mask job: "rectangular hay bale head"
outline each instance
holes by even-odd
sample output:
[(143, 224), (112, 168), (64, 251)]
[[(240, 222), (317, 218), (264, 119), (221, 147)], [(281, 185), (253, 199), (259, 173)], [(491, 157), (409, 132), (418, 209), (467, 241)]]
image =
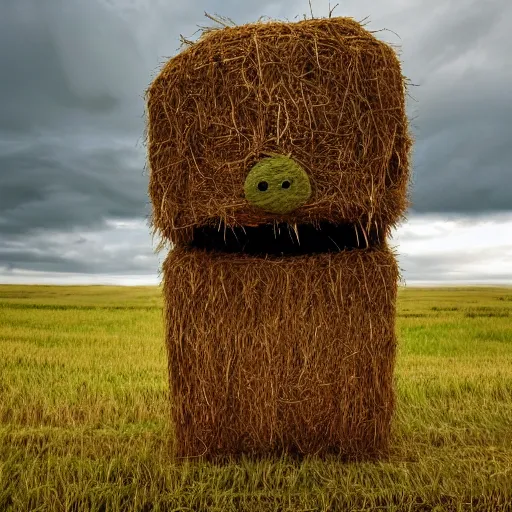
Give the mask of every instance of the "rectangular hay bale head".
[[(150, 173), (150, 193), (154, 211), (153, 224), (165, 238), (180, 240), (179, 232), (188, 226), (204, 224), (220, 218), (228, 225), (265, 223), (274, 221), (297, 222), (330, 221), (334, 222), (377, 221), (385, 227), (398, 221), (406, 208), (410, 142), (405, 111), (405, 87), (399, 60), (391, 47), (377, 39), (357, 22), (347, 18), (305, 20), (297, 23), (265, 22), (210, 31), (166, 64), (148, 90), (148, 146)], [(256, 209), (244, 199), (244, 181), (252, 166), (261, 159), (276, 154), (289, 156), (305, 169), (311, 181), (312, 195), (308, 202), (290, 214), (278, 216)]]

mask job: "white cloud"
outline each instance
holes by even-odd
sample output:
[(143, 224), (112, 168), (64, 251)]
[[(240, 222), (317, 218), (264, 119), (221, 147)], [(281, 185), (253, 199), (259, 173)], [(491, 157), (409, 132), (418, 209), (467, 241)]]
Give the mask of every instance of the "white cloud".
[(106, 285), (129, 286), (149, 286), (159, 284), (159, 279), (156, 274), (140, 275), (88, 274), (44, 272), (28, 271), (17, 269), (3, 275), (0, 267), (0, 283), (5, 284), (21, 284), (32, 285), (36, 284), (43, 285)]
[(415, 216), (395, 231), (391, 245), (396, 245), (405, 280), (411, 284), (440, 283), (490, 283), (512, 284), (512, 214), (505, 214), (498, 216), (490, 216), (471, 218), (465, 217)]
[[(164, 252), (157, 255), (154, 251), (155, 243), (151, 238), (147, 224), (142, 221), (124, 221), (111, 221), (104, 230), (73, 233), (38, 234), (22, 243), (18, 241), (5, 249), (14, 253), (33, 254), (24, 266), (15, 264), (5, 268), (0, 265), (0, 283), (39, 284), (98, 284), (147, 285), (156, 284), (160, 281), (159, 270), (165, 256)], [(512, 284), (512, 214), (471, 218), (450, 216), (412, 216), (409, 221), (398, 228), (390, 241), (390, 245), (396, 250), (404, 279), (408, 285), (463, 284)], [(46, 267), (53, 268), (48, 272), (32, 271), (38, 259), (43, 260)], [(58, 271), (59, 267), (67, 271), (68, 263), (76, 272)], [(30, 253), (31, 244), (35, 250)]]

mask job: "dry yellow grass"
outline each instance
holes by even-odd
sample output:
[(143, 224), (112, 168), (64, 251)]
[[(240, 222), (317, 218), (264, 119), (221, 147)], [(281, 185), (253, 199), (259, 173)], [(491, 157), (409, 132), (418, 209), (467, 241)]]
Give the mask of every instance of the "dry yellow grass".
[(243, 460), (220, 466), (208, 463), (176, 464), (168, 457), (172, 434), (169, 428), (169, 407), (160, 289), (154, 288), (68, 287), (34, 287), (0, 286), (0, 510), (78, 511), (135, 510), (269, 511), (336, 510), (374, 510), (378, 507), (409, 511), (446, 510), (501, 511), (512, 510), (512, 290), (475, 288), (431, 290), (400, 289), (398, 305), (397, 405), (389, 458), (377, 463), (343, 464), (334, 457), (322, 460), (312, 457), (299, 462), (288, 459)]

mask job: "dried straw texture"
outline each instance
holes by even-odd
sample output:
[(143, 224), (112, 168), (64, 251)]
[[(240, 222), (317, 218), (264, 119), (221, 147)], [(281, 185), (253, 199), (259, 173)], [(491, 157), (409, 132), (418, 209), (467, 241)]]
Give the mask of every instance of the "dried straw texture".
[[(153, 226), (160, 235), (174, 242), (187, 241), (191, 235), (191, 226), (204, 224), (218, 218), (228, 225), (259, 224), (276, 220), (293, 223), (322, 221), (377, 223), (386, 228), (400, 219), (406, 208), (410, 142), (405, 109), (405, 83), (395, 51), (350, 18), (308, 19), (297, 23), (267, 22), (209, 31), (197, 42), (167, 62), (148, 90), (148, 145), (150, 176), (149, 190), (153, 206)], [(309, 173), (314, 195), (306, 204), (292, 213), (277, 217), (251, 206), (243, 197), (243, 184), (252, 164), (271, 153), (291, 156)]]
[(243, 453), (260, 455), (281, 453), (318, 454), (335, 453), (346, 457), (365, 458), (380, 455), (387, 447), (394, 400), (392, 378), (395, 356), (394, 322), (397, 268), (393, 254), (388, 251), (351, 251), (298, 258), (262, 259), (178, 248), (170, 252), (164, 264), (164, 288), (169, 374), (173, 400), (172, 414), (176, 432), (176, 454), (181, 457), (203, 456), (209, 458), (238, 455)]

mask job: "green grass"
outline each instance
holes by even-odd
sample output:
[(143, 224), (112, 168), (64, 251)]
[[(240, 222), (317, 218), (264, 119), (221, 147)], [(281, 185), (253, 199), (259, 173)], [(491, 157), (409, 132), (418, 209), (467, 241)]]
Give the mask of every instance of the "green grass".
[(376, 463), (343, 464), (334, 458), (324, 460), (309, 458), (301, 462), (289, 459), (243, 460), (222, 466), (201, 462), (174, 463), (169, 456), (171, 439), (160, 289), (155, 288), (0, 286), (0, 510), (100, 510), (220, 510), (226, 511), (371, 510), (512, 510), (512, 289), (485, 288), (403, 289), (399, 293), (398, 318), (399, 355), (396, 372), (397, 402), (390, 458)]

